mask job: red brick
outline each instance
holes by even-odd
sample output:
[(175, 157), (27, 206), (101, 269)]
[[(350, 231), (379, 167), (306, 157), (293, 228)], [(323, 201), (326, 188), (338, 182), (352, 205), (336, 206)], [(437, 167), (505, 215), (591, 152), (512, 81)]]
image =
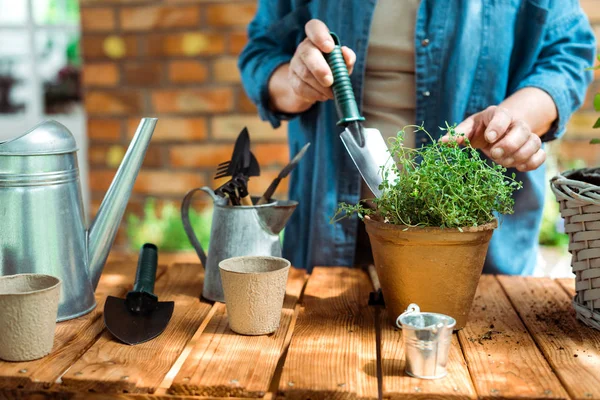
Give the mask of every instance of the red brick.
[(287, 138), (287, 125), (285, 121), (279, 129), (273, 129), (269, 123), (261, 120), (258, 116), (252, 115), (226, 115), (212, 118), (211, 130), (213, 137), (217, 139), (222, 139), (235, 140), (243, 128), (247, 127), (252, 141), (286, 142)]
[(182, 196), (190, 190), (194, 188), (203, 186), (205, 182), (203, 174), (186, 172), (158, 171), (141, 170), (134, 186), (134, 192), (139, 193), (155, 195), (167, 195)]
[(170, 62), (168, 68), (168, 72), (169, 80), (176, 83), (189, 83), (204, 82), (206, 79), (208, 74), (208, 70), (205, 64), (199, 61), (191, 60), (179, 60)]
[(165, 90), (157, 90), (152, 93), (152, 102), (154, 111), (161, 113), (168, 113), (172, 112), (177, 113), (212, 112), (220, 112), (231, 111), (233, 104), (233, 91), (229, 88), (219, 88), (217, 89), (199, 89)]
[(140, 94), (136, 92), (122, 91), (88, 91), (85, 96), (85, 107), (88, 114), (121, 115), (140, 114), (142, 106)]
[(106, 119), (88, 118), (87, 123), (87, 134), (88, 138), (92, 141), (119, 141), (121, 137), (121, 121), (114, 119)]
[(148, 36), (148, 53), (152, 56), (186, 56), (191, 57), (201, 55), (210, 55), (219, 54), (224, 51), (225, 41), (223, 35), (215, 33), (188, 32), (186, 33), (160, 34), (153, 34)]
[[(133, 192), (138, 194), (183, 196), (187, 191), (205, 184), (205, 180), (202, 174), (187, 172), (159, 171), (155, 170), (142, 169), (138, 175), (134, 187)], [(93, 169), (90, 173), (90, 186), (91, 190), (99, 192), (104, 192), (108, 189), (116, 171), (114, 170)]]
[[(128, 145), (101, 145), (97, 144), (89, 146), (88, 152), (89, 162), (92, 167), (101, 167), (116, 168), (120, 165)], [(163, 148), (155, 144), (151, 143), (147, 149), (142, 168), (158, 168), (164, 166), (165, 164)]]
[(87, 8), (83, 7), (80, 11), (81, 21), (81, 27), (84, 32), (109, 31), (113, 31), (116, 27), (116, 20), (114, 10), (111, 8)]
[(143, 6), (141, 7), (128, 7), (120, 9), (119, 16), (120, 25), (124, 30), (141, 31), (147, 31), (155, 29), (169, 28), (192, 27), (199, 25), (200, 11), (198, 7), (194, 6), (177, 7), (173, 6)]
[(282, 167), (288, 164), (289, 160), (289, 149), (287, 143), (261, 143), (252, 145), (252, 151), (258, 161), (261, 168), (270, 167)]
[(115, 86), (119, 81), (119, 72), (116, 63), (105, 62), (103, 63), (87, 63), (83, 65), (83, 84), (86, 86)]
[[(134, 57), (138, 55), (138, 42), (136, 37), (130, 36), (97, 36), (83, 35), (81, 42), (83, 56), (85, 60), (92, 59), (114, 59), (130, 57)], [(118, 56), (111, 55), (107, 50), (110, 46), (106, 44), (114, 42), (115, 41), (120, 42), (123, 47), (123, 54)]]
[(214, 79), (218, 82), (222, 82), (237, 83), (241, 82), (240, 73), (237, 66), (237, 58), (229, 57), (224, 57), (216, 59), (213, 63), (213, 75)]
[(206, 15), (209, 25), (216, 26), (247, 26), (253, 18), (256, 12), (256, 2), (244, 3), (220, 4), (210, 5), (206, 7)]
[[(160, 117), (153, 134), (152, 141), (155, 142), (199, 141), (205, 139), (207, 135), (207, 124), (205, 118), (182, 118)], [(140, 122), (140, 118), (129, 118), (128, 123), (127, 134), (129, 138), (132, 138)]]
[(255, 113), (257, 112), (257, 108), (247, 96), (245, 91), (246, 90), (240, 89), (238, 93), (237, 99), (238, 111), (245, 113)]
[(596, 0), (580, 0), (580, 3), (592, 24), (596, 23), (600, 23), (600, 1)]
[[(249, 179), (248, 186), (249, 193), (254, 196), (261, 196), (281, 171), (274, 169), (269, 170), (261, 170), (261, 175), (256, 177), (252, 177)], [(289, 178), (282, 180), (278, 186), (275, 192), (275, 197), (280, 200), (288, 198), (287, 197), (289, 181)]]
[(162, 80), (162, 73), (163, 69), (161, 64), (158, 62), (132, 62), (124, 64), (124, 80), (127, 84), (139, 86), (147, 86), (160, 85)]
[(174, 146), (169, 149), (169, 157), (170, 165), (174, 167), (196, 168), (201, 167), (210, 167), (212, 173), (218, 164), (230, 160), (233, 149), (233, 146), (229, 145), (224, 145), (206, 144), (192, 146), (186, 145)]
[(230, 33), (229, 38), (229, 52), (233, 54), (238, 54), (242, 51), (246, 44), (248, 40), (246, 31), (240, 31), (238, 32), (234, 32)]

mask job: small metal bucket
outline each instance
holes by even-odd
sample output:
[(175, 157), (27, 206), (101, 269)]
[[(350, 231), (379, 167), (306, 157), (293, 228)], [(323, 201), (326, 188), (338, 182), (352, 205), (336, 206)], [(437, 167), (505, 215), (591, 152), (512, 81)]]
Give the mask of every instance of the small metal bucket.
[(402, 333), (406, 359), (405, 372), (412, 377), (424, 379), (439, 379), (447, 375), (446, 367), (451, 343), (453, 329), (456, 324), (455, 319), (449, 316), (437, 313), (421, 312), (417, 304), (410, 304), (406, 311), (399, 316), (396, 321), (397, 326), (402, 329)]

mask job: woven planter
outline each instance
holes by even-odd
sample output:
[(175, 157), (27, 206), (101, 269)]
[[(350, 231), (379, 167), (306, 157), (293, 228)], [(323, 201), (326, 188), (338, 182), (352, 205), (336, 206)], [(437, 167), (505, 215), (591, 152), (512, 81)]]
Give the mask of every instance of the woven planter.
[[(576, 276), (576, 294), (573, 303), (578, 318), (586, 324), (600, 331), (600, 168), (568, 171), (551, 179), (551, 187), (560, 205), (560, 212), (564, 219), (565, 231), (569, 236), (569, 251), (572, 255), (572, 269)], [(595, 184), (585, 182), (579, 179), (584, 179)]]

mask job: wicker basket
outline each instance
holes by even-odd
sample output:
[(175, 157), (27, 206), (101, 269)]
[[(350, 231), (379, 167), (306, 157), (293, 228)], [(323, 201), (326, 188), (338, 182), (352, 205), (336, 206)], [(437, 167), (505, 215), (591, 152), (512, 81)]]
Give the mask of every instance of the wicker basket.
[(560, 205), (560, 212), (564, 219), (565, 231), (569, 236), (569, 251), (572, 255), (572, 269), (576, 276), (576, 295), (572, 302), (579, 319), (589, 326), (600, 330), (600, 186), (572, 179), (574, 175), (589, 174), (600, 174), (600, 168), (570, 171), (552, 178), (551, 187)]

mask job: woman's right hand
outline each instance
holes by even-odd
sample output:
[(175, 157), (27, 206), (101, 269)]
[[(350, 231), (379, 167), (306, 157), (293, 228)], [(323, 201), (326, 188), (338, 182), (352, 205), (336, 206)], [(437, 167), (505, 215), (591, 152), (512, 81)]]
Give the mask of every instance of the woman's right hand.
[[(284, 64), (275, 70), (269, 82), (269, 92), (272, 108), (277, 111), (288, 113), (297, 113), (305, 111), (318, 101), (325, 101), (333, 98), (331, 87), (333, 80), (332, 73), (322, 53), (329, 53), (333, 50), (335, 45), (327, 27), (322, 21), (314, 19), (305, 24), (306, 39), (298, 46), (290, 63)], [(342, 52), (350, 74), (356, 59), (355, 53), (347, 47), (343, 46)]]

